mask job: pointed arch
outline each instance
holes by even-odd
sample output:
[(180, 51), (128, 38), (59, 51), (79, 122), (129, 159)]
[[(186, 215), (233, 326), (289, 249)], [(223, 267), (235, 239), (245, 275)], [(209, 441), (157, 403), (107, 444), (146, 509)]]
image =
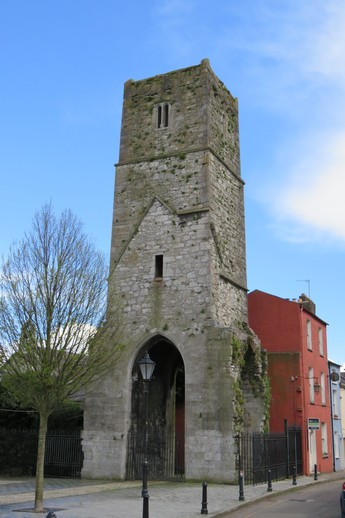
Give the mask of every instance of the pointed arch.
[[(127, 465), (127, 478), (140, 478), (139, 474), (143, 462), (145, 425), (146, 416), (146, 449), (150, 466), (150, 476), (160, 479), (173, 478), (184, 474), (184, 451), (185, 441), (184, 418), (185, 392), (185, 374), (184, 363), (181, 353), (171, 340), (161, 334), (157, 334), (141, 345), (133, 361), (132, 376), (131, 409), (131, 423), (129, 437)], [(149, 391), (147, 412), (144, 407), (144, 383), (141, 377), (138, 363), (147, 351), (155, 366), (152, 378), (148, 386)]]

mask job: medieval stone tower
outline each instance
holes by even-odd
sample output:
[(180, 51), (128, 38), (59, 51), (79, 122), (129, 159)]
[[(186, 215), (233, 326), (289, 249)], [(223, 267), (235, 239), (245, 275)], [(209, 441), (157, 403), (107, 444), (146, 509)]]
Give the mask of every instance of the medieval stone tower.
[(237, 102), (213, 72), (208, 61), (204, 60), (199, 65), (138, 81), (129, 80), (125, 83), (119, 164), (117, 164), (109, 288), (108, 322), (114, 311), (121, 311), (123, 322), (123, 349), (116, 369), (96, 392), (85, 399), (84, 458), (83, 476), (123, 478), (133, 475), (140, 464), (141, 440), (145, 418), (143, 404), (143, 386), (137, 363), (147, 351), (156, 365), (149, 387), (147, 454), (151, 471), (158, 477), (167, 471), (184, 473), (187, 478), (228, 481), (234, 478), (236, 450), (234, 436), (241, 430), (261, 430), (264, 422), (265, 369), (260, 344), (248, 327), (243, 187), (241, 176)]

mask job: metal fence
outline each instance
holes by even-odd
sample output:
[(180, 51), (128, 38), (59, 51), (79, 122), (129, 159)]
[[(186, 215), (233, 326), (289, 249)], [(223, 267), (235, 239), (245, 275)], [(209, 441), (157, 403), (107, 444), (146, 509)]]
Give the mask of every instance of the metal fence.
[[(272, 480), (278, 480), (291, 476), (295, 465), (297, 474), (303, 474), (301, 432), (300, 428), (291, 428), (280, 434), (241, 434), (236, 437), (238, 470), (243, 472), (245, 483), (258, 483), (267, 482), (267, 474), (270, 469)], [(142, 479), (142, 466), (146, 456), (149, 467), (149, 480), (184, 480), (184, 438), (177, 435), (151, 434), (136, 434), (132, 433), (128, 435), (127, 480)], [(38, 438), (38, 432), (34, 430), (14, 430), (0, 429), (0, 475), (35, 475)], [(45, 465), (45, 477), (80, 477), (83, 463), (83, 455), (80, 436), (80, 432), (59, 432), (49, 431), (46, 440)]]
[(128, 436), (128, 449), (126, 478), (130, 480), (138, 480), (142, 479), (142, 467), (146, 455), (148, 463), (148, 478), (151, 480), (182, 480), (184, 477), (184, 440), (177, 435), (149, 434), (145, 440), (145, 434), (140, 434), (130, 433)]
[[(5, 475), (29, 475), (34, 476), (36, 471), (36, 463), (38, 439), (38, 432), (34, 430), (14, 430), (0, 429), (0, 474)], [(80, 478), (83, 462), (83, 454), (81, 444), (80, 432), (48, 431), (46, 440), (45, 463), (44, 471), (46, 477), (65, 477)]]
[(296, 469), (297, 474), (303, 474), (301, 431), (299, 428), (292, 428), (281, 434), (265, 434), (259, 433), (243, 434), (236, 436), (237, 448), (237, 464), (239, 472), (243, 472), (245, 483), (250, 483), (254, 484), (267, 482), (267, 475), (269, 469), (271, 472), (272, 480), (279, 480), (292, 476), (294, 465)]
[[(293, 469), (295, 465), (297, 474), (303, 474), (301, 428), (288, 428), (283, 434), (244, 433), (236, 436), (236, 463), (238, 471), (244, 473), (244, 480), (246, 484), (254, 484), (267, 482), (268, 469), (271, 471), (271, 481), (283, 479), (293, 475)], [(142, 467), (146, 456), (149, 468), (148, 475), (150, 480), (179, 480), (184, 479), (184, 440), (175, 435), (149, 434), (145, 440), (145, 434), (129, 433), (128, 438), (128, 448), (126, 478), (130, 480), (142, 480)]]

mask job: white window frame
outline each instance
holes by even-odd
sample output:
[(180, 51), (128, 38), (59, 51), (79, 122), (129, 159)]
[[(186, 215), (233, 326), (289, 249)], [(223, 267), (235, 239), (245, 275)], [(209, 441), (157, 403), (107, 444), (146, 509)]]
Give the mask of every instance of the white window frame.
[(321, 394), (321, 401), (322, 405), (326, 405), (326, 398), (325, 381), (325, 376), (324, 372), (321, 372), (320, 376)]
[(314, 371), (312, 367), (310, 367), (308, 372), (309, 372), (308, 378), (309, 380), (309, 389), (310, 399), (310, 403), (314, 403)]
[(312, 343), (312, 331), (311, 320), (309, 319), (307, 319), (306, 324), (307, 342), (307, 346), (308, 350), (313, 350)]
[(327, 427), (327, 423), (323, 422), (321, 424), (321, 430), (322, 448), (322, 455), (324, 456), (328, 456), (328, 442)]
[(332, 382), (332, 388), (331, 386), (332, 394), (332, 402), (333, 414), (333, 418), (337, 417), (339, 416), (338, 403), (338, 390), (336, 386)]
[(339, 439), (339, 436), (338, 431), (334, 431), (334, 455), (335, 459), (339, 459), (340, 457)]
[(323, 330), (320, 326), (318, 330), (319, 346), (319, 352), (321, 356), (324, 356), (323, 336)]

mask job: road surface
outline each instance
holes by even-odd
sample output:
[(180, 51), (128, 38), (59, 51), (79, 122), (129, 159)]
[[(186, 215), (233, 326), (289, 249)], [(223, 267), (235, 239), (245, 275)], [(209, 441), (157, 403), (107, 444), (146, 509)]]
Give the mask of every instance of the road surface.
[(340, 518), (341, 514), (339, 501), (342, 481), (335, 481), (325, 484), (315, 485), (295, 491), (275, 495), (272, 492), (272, 497), (256, 503), (251, 504), (243, 508), (228, 514), (224, 518), (304, 518)]

